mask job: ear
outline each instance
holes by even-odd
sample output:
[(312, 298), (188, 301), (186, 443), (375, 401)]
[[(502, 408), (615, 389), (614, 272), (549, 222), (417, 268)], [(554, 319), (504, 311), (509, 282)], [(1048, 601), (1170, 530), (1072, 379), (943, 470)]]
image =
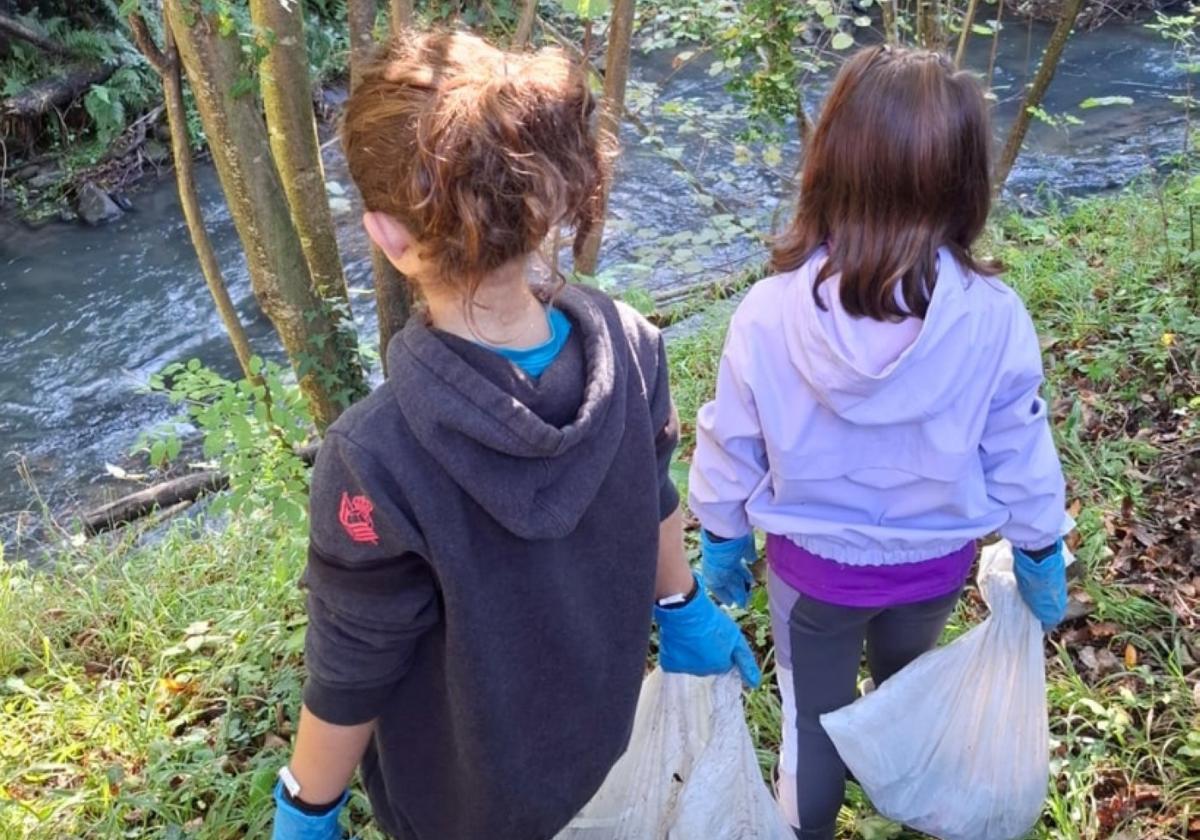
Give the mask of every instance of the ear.
[(363, 214), (363, 224), (371, 240), (389, 259), (393, 264), (401, 260), (415, 243), (415, 239), (404, 224), (391, 215), (376, 211), (368, 211)]

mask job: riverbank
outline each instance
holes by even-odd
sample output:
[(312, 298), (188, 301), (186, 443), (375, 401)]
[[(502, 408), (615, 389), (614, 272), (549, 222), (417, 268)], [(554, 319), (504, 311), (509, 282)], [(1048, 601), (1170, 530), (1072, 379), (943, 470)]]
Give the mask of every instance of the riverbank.
[[(1200, 296), (1184, 183), (1160, 193), (1150, 188), (1084, 202), (1071, 211), (1037, 218), (1006, 217), (993, 227), (994, 252), (1009, 265), (1008, 280), (1024, 294), (1043, 337), (1055, 423), (1079, 528), (1075, 550), (1084, 568), (1071, 621), (1047, 645), (1054, 758), (1052, 790), (1037, 838), (1200, 838), (1200, 501)], [(0, 837), (230, 838), (263, 836), (270, 817), (270, 788), (293, 731), (302, 678), (303, 602), (296, 583), (304, 562), (304, 526), (287, 525), (264, 510), (225, 521), (200, 517), (155, 532), (132, 529), (91, 542), (64, 542), (49, 573), (0, 565)], [(695, 411), (711, 392), (730, 304), (716, 304), (670, 345), (673, 384), (685, 430), (677, 477), (684, 479)], [(778, 738), (779, 700), (770, 682), (747, 696), (748, 715), (765, 768), (770, 768)], [(913, 838), (879, 819), (855, 792), (843, 816), (843, 838)], [(772, 659), (762, 592), (742, 619), (770, 676)], [(356, 789), (349, 815), (362, 840), (379, 840)], [(953, 632), (978, 619), (978, 601), (972, 594), (956, 619)]]
[[(133, 210), (101, 228), (51, 222), (35, 230), (0, 221), (0, 425), (6, 432), (0, 459), (0, 539), (23, 557), (42, 551), (40, 535), (24, 527), (46, 508), (61, 521), (140, 488), (140, 482), (115, 477), (109, 464), (152, 483), (162, 478), (136, 450), (140, 436), (176, 422), (174, 407), (144, 391), (146, 381), (170, 364), (195, 358), (226, 375), (238, 369), (190, 245), (171, 174), (131, 193)], [(740, 73), (723, 63), (720, 47), (699, 39), (712, 36), (690, 6), (672, 1), (641, 9), (629, 100), (641, 127), (623, 126), (623, 151), (613, 189), (600, 274), (613, 290), (639, 289), (659, 299), (692, 284), (734, 279), (761, 260), (762, 236), (787, 214), (798, 147), (789, 128), (783, 145), (747, 140), (748, 110), (726, 87)], [(1073, 36), (1043, 107), (1049, 114), (1078, 116), (1068, 129), (1035, 123), (1009, 183), (1008, 200), (1034, 211), (1059, 197), (1111, 190), (1174, 165), (1183, 146), (1186, 117), (1174, 97), (1186, 93), (1186, 80), (1171, 44), (1142, 25), (1116, 25)], [(258, 354), (282, 359), (277, 338), (252, 294), (243, 251), (212, 168), (201, 164), (196, 171), (203, 214), (231, 295)], [(368, 247), (355, 211), (355, 195), (336, 142), (326, 150), (325, 169), (360, 342), (375, 347), (376, 327)], [(1014, 23), (997, 45), (994, 72), (998, 137), (1017, 111), (1019, 95), (1050, 31), (1045, 25)], [(967, 46), (967, 65), (982, 73), (992, 61), (992, 39), (977, 35)], [(828, 76), (820, 72), (804, 88), (810, 112), (815, 112)], [(1107, 97), (1115, 104), (1083, 108), (1082, 103)]]

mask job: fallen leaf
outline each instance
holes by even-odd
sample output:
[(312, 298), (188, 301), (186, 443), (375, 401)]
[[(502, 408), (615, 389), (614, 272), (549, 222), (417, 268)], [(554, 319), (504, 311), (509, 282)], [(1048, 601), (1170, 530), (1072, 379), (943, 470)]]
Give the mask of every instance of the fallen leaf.
[(228, 636), (220, 634), (208, 634), (206, 635), (197, 635), (189, 636), (183, 641), (183, 646), (188, 652), (195, 653), (207, 646), (217, 647), (222, 643), (228, 640)]
[(1124, 662), (1126, 669), (1131, 670), (1137, 667), (1139, 658), (1137, 649), (1131, 644), (1127, 644), (1124, 651)]
[(158, 682), (159, 688), (166, 693), (171, 694), (176, 694), (191, 693), (195, 687), (193, 683), (189, 680), (183, 681), (177, 680), (172, 677), (161, 677)]
[(1074, 648), (1092, 640), (1093, 636), (1090, 626), (1085, 625), (1080, 627), (1070, 628), (1060, 632), (1059, 639), (1065, 646)]
[(206, 634), (211, 628), (212, 624), (211, 620), (195, 621), (184, 630), (185, 636), (193, 636)]
[(1136, 784), (1132, 790), (1133, 797), (1136, 803), (1140, 807), (1158, 803), (1162, 801), (1162, 794), (1161, 789), (1152, 785)]
[(1117, 658), (1108, 648), (1103, 648), (1097, 651), (1097, 657), (1101, 676), (1113, 673), (1120, 670), (1121, 664)]
[(1085, 593), (1081, 592), (1071, 595), (1064, 620), (1071, 621), (1091, 614), (1095, 608), (1090, 599)]
[(269, 732), (264, 736), (263, 749), (286, 749), (288, 746), (288, 742), (274, 732)]

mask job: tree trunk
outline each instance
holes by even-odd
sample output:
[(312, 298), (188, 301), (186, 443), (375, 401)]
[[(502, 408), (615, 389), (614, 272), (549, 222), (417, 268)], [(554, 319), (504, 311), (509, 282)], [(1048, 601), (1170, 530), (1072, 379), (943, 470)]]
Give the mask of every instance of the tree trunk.
[(189, 141), (178, 54), (170, 27), (164, 26), (165, 51), (158, 50), (143, 19), (135, 14), (129, 20), (136, 44), (157, 72), (162, 82), (178, 191), (185, 220), (207, 285), (245, 377), (254, 379), (250, 363), (252, 351), (247, 335), (228, 292), (214, 249), (208, 235), (195, 185), (192, 154)]
[(940, 0), (918, 0), (917, 35), (919, 43), (926, 49), (935, 50), (940, 49), (942, 41), (940, 14)]
[[(252, 23), (270, 40), (262, 66), (261, 84), (270, 145), (315, 288), (326, 301), (348, 304), (347, 290), (327, 196), (312, 101), (312, 89), (302, 15), (302, 4), (297, 2), (287, 6), (279, 0), (249, 0)], [(348, 323), (341, 328), (353, 328)]]
[(378, 325), (380, 361), (385, 377), (387, 372), (387, 350), (392, 337), (404, 327), (410, 315), (412, 307), (412, 291), (408, 279), (396, 269), (378, 248), (372, 248), (372, 262)]
[(390, 23), (393, 34), (399, 34), (408, 30), (413, 24), (414, 15), (413, 0), (390, 0)]
[[(955, 67), (961, 69), (964, 60), (967, 44), (971, 34), (977, 12), (979, 0), (970, 0), (963, 19), (962, 28), (955, 56)], [(1003, 0), (997, 0), (997, 2), (1003, 2)]]
[(998, 53), (999, 42), (1003, 20), (1003, 14), (1005, 3), (998, 0), (997, 4), (997, 10), (993, 32), (992, 43), (990, 52), (988, 68), (985, 80), (985, 90), (992, 92)]
[[(636, 0), (614, 0), (608, 34), (603, 100), (599, 123), (600, 137), (611, 144), (614, 150), (619, 149), (619, 131), (622, 116), (625, 110), (625, 95), (629, 71), (632, 34)], [(611, 184), (607, 183), (602, 188), (594, 221), (587, 230), (578, 231), (574, 245), (574, 265), (576, 273), (594, 276), (597, 266)]]
[(347, 0), (347, 15), (350, 45), (351, 88), (356, 87), (363, 67), (373, 54), (375, 49), (374, 28), (377, 12), (377, 0)]
[(798, 93), (799, 98), (796, 111), (797, 123), (797, 132), (802, 154), (807, 145), (813, 130), (813, 125), (805, 107), (803, 99), (803, 90)]
[(899, 39), (897, 5), (897, 0), (881, 0), (881, 14), (885, 43), (892, 45), (899, 45)]
[(538, 0), (524, 0), (516, 32), (513, 38), (512, 46), (516, 49), (522, 49), (529, 43), (537, 17), (538, 5)]
[(230, 212), (246, 254), (252, 286), (262, 308), (275, 327), (294, 368), (318, 429), (322, 431), (362, 392), (362, 372), (356, 356), (322, 298), (315, 291), (297, 232), (292, 223), (280, 178), (271, 157), (266, 130), (254, 97), (235, 95), (235, 83), (241, 77), (241, 50), (235, 38), (221, 35), (216, 20), (200, 11), (190, 0), (165, 0), (165, 11), (197, 105)]
[[(405, 324), (410, 314), (412, 301), (411, 288), (407, 279), (396, 269), (379, 249), (372, 247), (371, 253), (378, 325), (380, 362), (385, 375), (387, 371), (387, 349), (391, 339)], [(364, 66), (375, 53), (374, 27), (376, 8), (374, 0), (349, 0), (348, 8), (351, 48), (351, 70), (352, 88), (358, 84)], [(403, 4), (392, 0), (393, 21), (398, 20), (396, 6)], [(393, 35), (400, 34), (394, 22)]]
[(1076, 20), (1083, 6), (1083, 0), (1067, 0), (1040, 62), (1037, 73), (1025, 96), (1015, 122), (1010, 131), (994, 174), (994, 188), (997, 193), (1003, 188), (1019, 154), (1031, 121), (1033, 109), (1039, 107), (1057, 69), (1061, 56)]

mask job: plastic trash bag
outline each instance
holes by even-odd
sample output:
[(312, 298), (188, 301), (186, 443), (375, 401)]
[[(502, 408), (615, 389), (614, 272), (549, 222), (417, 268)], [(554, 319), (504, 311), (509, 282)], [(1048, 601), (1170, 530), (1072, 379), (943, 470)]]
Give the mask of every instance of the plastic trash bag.
[(743, 712), (740, 680), (736, 673), (704, 678), (680, 674), (665, 674), (656, 668), (643, 682), (629, 748), (611, 771), (595, 797), (555, 840), (795, 840), (793, 834), (762, 778)]
[(992, 613), (986, 620), (950, 644), (922, 656), (871, 693), (847, 707), (822, 716), (821, 721), (840, 754), (880, 814), (944, 840), (1011, 840), (1024, 837), (1038, 820), (1047, 792), (1049, 771), (1048, 724), (1042, 628), (1020, 598), (1012, 572), (1012, 547), (1006, 541), (984, 548), (977, 582)]

